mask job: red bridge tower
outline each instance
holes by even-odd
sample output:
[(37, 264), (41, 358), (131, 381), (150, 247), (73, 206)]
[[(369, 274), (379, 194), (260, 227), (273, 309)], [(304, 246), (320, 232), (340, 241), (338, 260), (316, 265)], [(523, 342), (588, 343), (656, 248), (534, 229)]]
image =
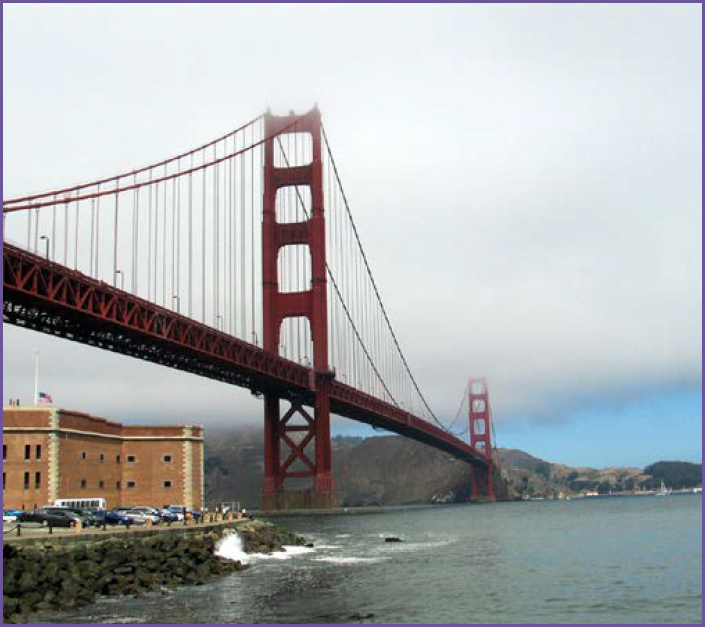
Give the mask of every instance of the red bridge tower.
[(487, 463), (479, 465), (471, 464), (471, 500), (481, 500), (494, 501), (492, 445), (491, 438), (491, 412), (487, 384), (485, 378), (470, 378), (468, 386), (468, 397), (470, 432), (470, 445), (486, 458)]
[[(309, 322), (313, 347), (313, 366), (309, 392), (315, 397), (313, 415), (304, 407), (305, 398), (285, 397), (292, 404), (282, 415), (281, 404), (283, 396), (275, 390), (265, 391), (265, 476), (263, 500), (263, 509), (331, 508), (336, 505), (331, 472), (330, 410), (330, 386), (334, 375), (329, 366), (328, 359), (327, 291), (323, 179), (320, 112), (315, 108), (306, 115), (273, 116), (268, 112), (264, 119), (264, 184), (262, 233), (263, 243), (263, 339), (265, 351), (279, 354), (280, 331), (283, 320), (292, 317), (305, 317)], [(278, 261), (280, 250), (288, 245), (307, 245), (311, 256), (312, 279), (310, 289), (297, 292), (281, 292), (278, 283)], [(276, 217), (276, 200), (278, 190), (289, 186), (309, 186), (311, 194), (311, 215), (304, 221), (293, 223), (278, 223)], [(309, 164), (277, 167), (274, 160), (275, 144), (285, 133), (310, 134), (313, 158)], [(285, 484), (286, 479), (312, 479), (311, 488), (286, 491)]]

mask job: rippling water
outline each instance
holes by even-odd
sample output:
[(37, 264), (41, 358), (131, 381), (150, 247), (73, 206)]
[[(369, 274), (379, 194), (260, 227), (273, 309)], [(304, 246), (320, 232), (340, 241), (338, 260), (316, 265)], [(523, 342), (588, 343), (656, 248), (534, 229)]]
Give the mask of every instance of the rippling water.
[[(690, 496), (611, 498), (452, 506), (396, 510), (361, 515), (287, 518), (277, 522), (314, 540), (317, 549), (277, 559), (253, 558), (252, 568), (204, 586), (186, 588), (144, 599), (105, 599), (85, 608), (54, 618), (51, 622), (234, 623), (663, 623), (698, 623), (702, 621), (702, 497)], [(403, 543), (384, 543), (384, 536), (401, 536)]]

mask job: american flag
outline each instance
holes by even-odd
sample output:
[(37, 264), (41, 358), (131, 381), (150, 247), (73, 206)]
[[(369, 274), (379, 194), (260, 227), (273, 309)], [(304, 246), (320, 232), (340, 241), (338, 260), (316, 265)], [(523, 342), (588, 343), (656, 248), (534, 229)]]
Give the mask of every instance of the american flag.
[(37, 399), (41, 402), (49, 403), (53, 403), (53, 399), (50, 394), (43, 392), (39, 392), (39, 399)]

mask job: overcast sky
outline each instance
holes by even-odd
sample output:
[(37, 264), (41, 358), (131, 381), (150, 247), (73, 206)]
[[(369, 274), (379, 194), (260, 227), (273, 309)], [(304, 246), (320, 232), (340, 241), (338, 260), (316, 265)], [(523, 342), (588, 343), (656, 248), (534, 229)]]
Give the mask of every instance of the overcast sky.
[[(436, 413), (452, 419), (469, 375), (488, 377), (500, 441), (568, 463), (648, 463), (652, 437), (661, 440), (663, 456), (701, 459), (702, 179), (701, 5), (459, 6), (256, 6), (174, 5), (3, 5), (3, 197), (8, 198), (123, 171), (199, 145), (245, 122), (271, 106), (274, 112), (305, 111), (318, 102), (372, 268), (407, 356)], [(42, 384), (59, 405), (119, 420), (203, 423), (206, 427), (262, 421), (262, 406), (244, 390), (3, 325), (4, 396), (31, 400), (34, 349), (42, 352)], [(609, 425), (621, 426), (624, 439), (604, 449)], [(356, 430), (354, 423), (340, 420), (335, 430)]]

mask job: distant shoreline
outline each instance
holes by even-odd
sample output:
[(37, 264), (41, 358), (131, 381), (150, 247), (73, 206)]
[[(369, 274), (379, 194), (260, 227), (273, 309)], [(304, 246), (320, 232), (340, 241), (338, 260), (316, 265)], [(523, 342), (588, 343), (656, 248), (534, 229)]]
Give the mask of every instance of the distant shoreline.
[[(281, 510), (275, 511), (251, 510), (252, 515), (262, 519), (272, 518), (326, 516), (346, 516), (378, 514), (410, 510), (455, 507), (467, 505), (475, 506), (492, 504), (493, 503), (465, 502), (437, 503), (432, 504), (426, 503), (399, 505), (386, 505), (359, 507), (338, 508), (329, 510)], [(569, 498), (534, 497), (527, 499), (498, 499), (495, 503), (523, 503), (541, 501), (565, 501), (576, 500), (585, 501), (600, 500), (610, 498), (632, 498), (653, 497), (660, 496), (654, 490), (635, 493), (603, 494), (591, 496), (581, 495), (570, 496)], [(690, 489), (679, 491), (672, 491), (669, 496), (702, 496), (702, 491), (695, 491)]]

